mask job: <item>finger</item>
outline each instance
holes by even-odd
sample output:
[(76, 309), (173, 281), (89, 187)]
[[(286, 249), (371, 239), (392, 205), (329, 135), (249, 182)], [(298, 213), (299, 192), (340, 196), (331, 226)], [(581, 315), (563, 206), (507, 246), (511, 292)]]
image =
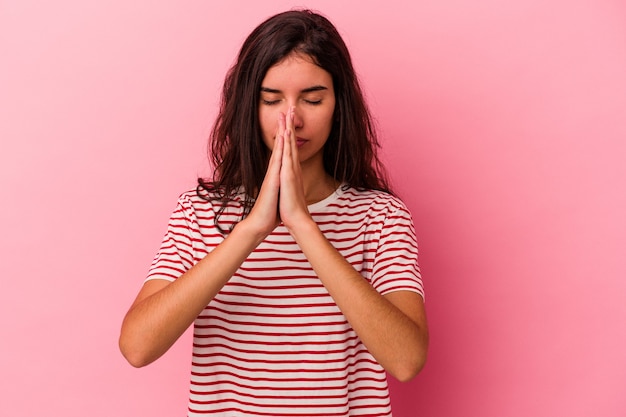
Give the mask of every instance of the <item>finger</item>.
[(292, 143), (295, 142), (293, 124), (293, 107), (290, 107), (285, 117), (284, 145), (283, 154), (283, 164), (291, 164), (292, 160)]
[(283, 136), (286, 129), (286, 116), (284, 113), (280, 112), (278, 116), (278, 123), (277, 130), (275, 138), (279, 136)]
[(277, 175), (280, 171), (284, 145), (284, 135), (277, 135), (274, 142), (274, 146), (271, 154), (267, 172)]
[(290, 106), (287, 112), (285, 120), (286, 126), (286, 128), (291, 129), (293, 132), (293, 116), (295, 108), (294, 106)]
[(275, 138), (274, 145), (269, 160), (265, 176), (256, 196), (255, 202), (249, 216), (253, 223), (259, 225), (261, 230), (268, 233), (275, 228), (279, 221), (278, 205), (279, 197), (281, 168), (284, 143), (284, 139), (281, 134)]
[(292, 161), (294, 166), (294, 169), (299, 170), (300, 166), (299, 164), (298, 153), (297, 141), (295, 133), (294, 125), (295, 117), (295, 107), (292, 107), (290, 117), (290, 123), (292, 131), (291, 141), (290, 144)]
[(282, 135), (277, 135), (274, 141), (274, 145), (270, 155), (264, 179), (260, 191), (261, 195), (265, 189), (265, 193), (272, 191), (273, 194), (277, 194), (280, 184), (280, 174), (282, 163), (284, 143), (284, 139)]
[(278, 123), (277, 130), (276, 134), (274, 138), (274, 145), (270, 157), (268, 168), (268, 173), (272, 168), (280, 170), (281, 161), (283, 152), (284, 142), (285, 120), (285, 115), (281, 112), (278, 116)]
[(290, 107), (286, 119), (286, 127), (287, 129), (285, 137), (286, 138), (284, 151), (285, 159), (283, 160), (283, 164), (288, 164), (294, 172), (298, 173), (300, 168), (298, 154), (297, 140), (296, 138), (294, 125), (295, 115), (295, 107)]

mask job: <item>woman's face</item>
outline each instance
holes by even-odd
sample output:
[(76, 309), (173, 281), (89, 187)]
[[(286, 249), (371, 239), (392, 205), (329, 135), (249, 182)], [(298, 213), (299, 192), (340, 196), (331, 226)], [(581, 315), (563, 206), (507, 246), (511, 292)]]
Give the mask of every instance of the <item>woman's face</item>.
[(261, 87), (259, 109), (259, 118), (264, 142), (269, 149), (273, 149), (280, 113), (286, 114), (291, 105), (295, 107), (294, 125), (299, 157), (302, 166), (306, 165), (323, 167), (323, 148), (330, 133), (332, 126), (335, 104), (335, 96), (332, 77), (328, 72), (313, 63), (307, 55), (292, 53), (269, 69), (262, 82)]

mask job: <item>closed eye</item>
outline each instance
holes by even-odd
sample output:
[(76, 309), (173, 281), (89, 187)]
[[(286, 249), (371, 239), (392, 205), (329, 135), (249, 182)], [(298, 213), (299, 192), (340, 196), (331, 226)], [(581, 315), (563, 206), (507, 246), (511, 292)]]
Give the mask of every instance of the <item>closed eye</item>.
[(307, 104), (314, 105), (320, 105), (322, 102), (321, 98), (320, 100), (304, 100)]
[(279, 100), (267, 100), (263, 99), (262, 102), (265, 105), (274, 105), (279, 103), (281, 101)]

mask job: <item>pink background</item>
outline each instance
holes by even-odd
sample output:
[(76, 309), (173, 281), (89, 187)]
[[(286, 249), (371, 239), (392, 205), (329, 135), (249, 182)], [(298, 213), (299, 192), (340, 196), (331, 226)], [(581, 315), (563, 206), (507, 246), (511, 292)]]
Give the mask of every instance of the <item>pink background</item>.
[(194, 186), (196, 175), (207, 173), (206, 138), (214, 117), (221, 83), (245, 35), (265, 17), (299, 4), (319, 9), (335, 22), (351, 50), (384, 138), (384, 155), (398, 190), (414, 214), (420, 245), (432, 339), (429, 361), (422, 374), (410, 383), (391, 385), (396, 417), (623, 416), (626, 409), (626, 87), (626, 6), (622, 0), (515, 0), (361, 1), (350, 4), (337, 1), (186, 1), (4, 0), (0, 2), (0, 165), (1, 207), (0, 264), (3, 286), (0, 292), (0, 416), (179, 416), (185, 413), (189, 363), (189, 334), (158, 362), (139, 371), (126, 364), (116, 348), (120, 322), (142, 282), (179, 193)]

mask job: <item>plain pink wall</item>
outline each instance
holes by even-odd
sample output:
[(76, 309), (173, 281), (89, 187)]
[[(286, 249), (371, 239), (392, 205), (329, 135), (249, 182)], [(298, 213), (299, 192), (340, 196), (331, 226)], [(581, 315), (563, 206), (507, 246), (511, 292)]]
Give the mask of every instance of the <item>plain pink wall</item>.
[(189, 360), (189, 334), (158, 362), (139, 371), (126, 364), (116, 348), (120, 323), (146, 273), (178, 194), (194, 186), (196, 175), (208, 172), (205, 141), (215, 113), (221, 82), (245, 35), (266, 16), (303, 4), (328, 14), (346, 38), (384, 137), (384, 155), (399, 192), (413, 212), (419, 237), (432, 339), (429, 362), (422, 374), (409, 384), (391, 384), (396, 417), (484, 417), (623, 416), (626, 409), (626, 215), (626, 6), (619, 0), (413, 1), (299, 1), (55, 1), (14, 0), (0, 2), (0, 167), (1, 203), (0, 266), (4, 284), (0, 294), (0, 416), (168, 416), (185, 414)]

